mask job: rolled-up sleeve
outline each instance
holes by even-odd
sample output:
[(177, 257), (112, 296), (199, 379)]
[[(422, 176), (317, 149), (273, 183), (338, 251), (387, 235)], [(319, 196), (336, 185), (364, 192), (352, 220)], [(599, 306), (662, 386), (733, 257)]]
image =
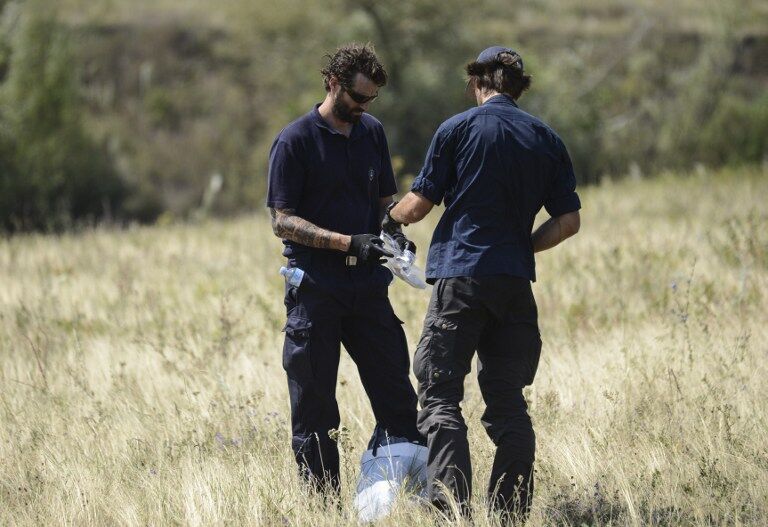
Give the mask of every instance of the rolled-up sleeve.
[(454, 147), (455, 135), (452, 129), (443, 125), (436, 131), (428, 150), (423, 168), (415, 179), (411, 187), (411, 191), (419, 193), (438, 206), (441, 203), (446, 191), (455, 179), (455, 172)]
[(268, 175), (267, 207), (279, 209), (297, 209), (299, 204), (303, 190), (306, 177), (306, 172), (296, 152), (296, 147), (278, 137), (273, 144), (270, 151)]
[(544, 204), (546, 210), (553, 218), (567, 213), (576, 211), (581, 208), (580, 198), (576, 192), (576, 180), (571, 160), (566, 148), (564, 144), (558, 138), (557, 141), (559, 151), (555, 162), (553, 165), (553, 171), (550, 189)]

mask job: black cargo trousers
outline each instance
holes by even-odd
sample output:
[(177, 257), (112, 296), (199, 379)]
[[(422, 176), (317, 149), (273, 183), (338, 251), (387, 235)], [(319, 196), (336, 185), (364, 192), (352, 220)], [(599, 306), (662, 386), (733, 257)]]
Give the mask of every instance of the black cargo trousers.
[(527, 279), (503, 275), (438, 279), (434, 286), (421, 339), (414, 358), (414, 372), (418, 381), (418, 395), (421, 408), (418, 417), (419, 431), (427, 437), (429, 453), (427, 469), (430, 501), (441, 510), (449, 510), (449, 496), (444, 495), (446, 489), (458, 503), (463, 513), (467, 513), (472, 482), (470, 455), (466, 426), (459, 406), (464, 394), (464, 378), (470, 372), (473, 355), (478, 352), (478, 380), (486, 408), (481, 420), (496, 449), (488, 489), (491, 506), (504, 512), (525, 517), (528, 511), (533, 491), (533, 465), (535, 450), (535, 436), (522, 390), (533, 381), (539, 361), (541, 342), (537, 322), (537, 310), (530, 283)]
[(287, 375), (291, 409), (292, 447), (300, 474), (320, 491), (339, 490), (339, 454), (336, 441), (328, 435), (330, 430), (340, 428), (340, 415), (336, 395), (337, 376), (342, 343), (356, 365), (362, 384), (370, 402), (378, 428), (389, 435), (424, 443), (416, 427), (417, 409), (416, 393), (408, 377), (410, 363), (406, 338), (400, 321), (394, 313), (387, 294), (388, 286), (392, 279), (391, 273), (379, 265), (345, 266), (344, 255), (320, 254), (303, 256), (288, 263), (305, 269), (304, 279), (298, 288), (286, 284), (285, 302), (287, 314), (283, 352), (283, 366)]

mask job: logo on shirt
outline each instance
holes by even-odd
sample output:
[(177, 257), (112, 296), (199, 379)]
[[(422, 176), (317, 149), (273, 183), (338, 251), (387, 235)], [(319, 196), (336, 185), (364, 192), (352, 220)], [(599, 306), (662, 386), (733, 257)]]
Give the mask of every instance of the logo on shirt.
[(369, 181), (373, 181), (375, 172), (373, 167), (370, 167), (368, 173)]

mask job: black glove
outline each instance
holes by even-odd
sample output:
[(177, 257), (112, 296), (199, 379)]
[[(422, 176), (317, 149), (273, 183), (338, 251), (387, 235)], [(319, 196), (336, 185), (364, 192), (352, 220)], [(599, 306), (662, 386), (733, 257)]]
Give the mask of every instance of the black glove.
[(394, 255), (382, 248), (383, 242), (378, 236), (371, 234), (358, 234), (351, 236), (350, 246), (347, 254), (358, 258), (359, 263), (384, 263), (383, 257), (391, 257)]
[(398, 202), (394, 201), (385, 208), (385, 212), (381, 227), (382, 227), (382, 231), (394, 237), (396, 233), (402, 234), (401, 228), (402, 224), (396, 221), (391, 217), (390, 212)]
[(415, 256), (417, 249), (416, 244), (407, 238), (400, 230), (391, 235), (393, 239), (400, 249), (401, 251), (410, 250)]
[(409, 250), (415, 254), (416, 252), (416, 245), (405, 236), (402, 232), (401, 226), (406, 224), (401, 224), (393, 219), (390, 214), (391, 209), (395, 207), (398, 202), (394, 201), (385, 208), (385, 212), (381, 227), (382, 227), (382, 231), (390, 235), (399, 247), (401, 251)]

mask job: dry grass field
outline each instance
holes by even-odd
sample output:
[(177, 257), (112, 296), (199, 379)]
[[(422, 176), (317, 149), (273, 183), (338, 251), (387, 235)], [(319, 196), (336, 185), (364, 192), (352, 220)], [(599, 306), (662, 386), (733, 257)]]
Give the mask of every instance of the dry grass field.
[[(123, 230), (100, 229), (64, 236), (27, 235), (0, 240), (0, 525), (354, 525), (352, 500), (358, 460), (373, 426), (372, 416), (351, 360), (343, 357), (338, 390), (343, 426), (340, 435), (345, 490), (339, 503), (328, 507), (299, 486), (289, 445), (287, 389), (281, 363), (283, 308), (280, 245), (272, 234), (264, 211), (249, 218)], [(526, 391), (538, 435), (537, 492), (530, 525), (768, 525), (768, 171), (756, 169), (607, 183), (583, 190), (582, 231), (571, 241), (538, 257), (539, 281), (535, 284), (544, 348), (536, 383)], [(484, 407), (474, 377), (468, 377), (464, 410), (474, 451), (476, 525), (488, 525), (481, 494), (490, 469), (492, 446), (478, 421)], [(428, 295), (397, 282), (390, 293), (414, 351)], [(445, 525), (423, 508), (401, 506), (383, 525)], [(421, 264), (429, 241), (430, 224), (408, 228), (421, 247)]]

